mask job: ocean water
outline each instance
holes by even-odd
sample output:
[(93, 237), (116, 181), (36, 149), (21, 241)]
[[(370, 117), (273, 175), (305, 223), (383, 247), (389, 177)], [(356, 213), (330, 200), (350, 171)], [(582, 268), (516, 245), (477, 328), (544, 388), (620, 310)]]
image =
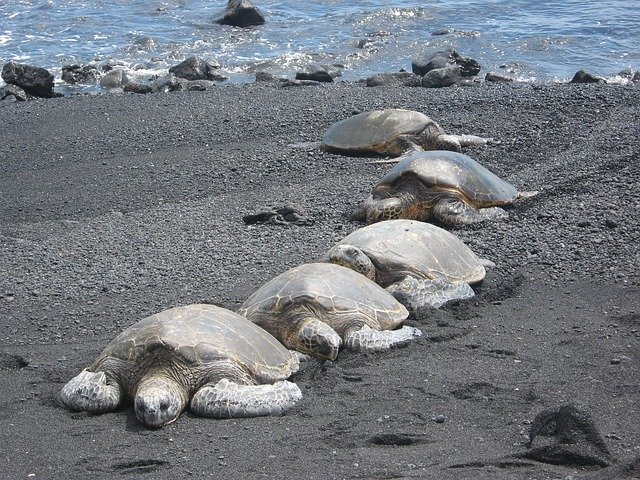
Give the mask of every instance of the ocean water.
[(356, 80), (374, 73), (411, 68), (411, 59), (423, 53), (451, 47), (483, 64), (481, 75), (489, 71), (502, 72), (526, 81), (546, 82), (567, 81), (581, 68), (597, 75), (609, 77), (626, 68), (640, 69), (640, 0), (576, 1), (513, 0), (351, 1), (325, 0), (290, 1), (258, 0), (254, 2), (266, 16), (266, 25), (245, 29), (218, 25), (212, 21), (224, 7), (227, 1), (179, 0), (0, 0), (0, 65), (12, 60), (48, 68), (59, 79), (61, 66), (69, 64), (119, 64), (141, 78), (160, 73), (192, 55), (219, 61), (232, 82), (254, 81), (254, 71), (265, 70), (278, 75), (293, 77), (296, 71), (309, 63), (338, 64), (344, 67), (342, 79)]

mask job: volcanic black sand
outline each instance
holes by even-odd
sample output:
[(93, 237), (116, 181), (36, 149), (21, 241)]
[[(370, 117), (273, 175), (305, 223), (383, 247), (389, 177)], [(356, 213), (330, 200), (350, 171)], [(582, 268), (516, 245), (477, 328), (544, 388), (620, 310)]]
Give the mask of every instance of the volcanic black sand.
[[(0, 105), (0, 476), (4, 478), (233, 478), (315, 478), (550, 479), (639, 476), (627, 465), (640, 455), (640, 288), (638, 270), (640, 263), (640, 90), (638, 85), (488, 85), (443, 89), (366, 87), (361, 84), (342, 84), (284, 88), (272, 84), (226, 85), (209, 91), (149, 95), (119, 94), (42, 100)], [(385, 107), (413, 108), (434, 117), (449, 133), (468, 133), (495, 138), (492, 144), (466, 151), (475, 159), (522, 190), (541, 190), (540, 196), (511, 209), (509, 220), (462, 228), (455, 231), (476, 253), (495, 262), (474, 299), (412, 315), (406, 323), (421, 328), (423, 337), (403, 348), (370, 355), (344, 351), (335, 363), (310, 360), (293, 379), (303, 391), (304, 399), (285, 416), (235, 420), (202, 419), (185, 412), (176, 422), (160, 430), (148, 430), (136, 418), (130, 406), (104, 416), (69, 412), (57, 398), (62, 385), (86, 366), (125, 327), (164, 308), (204, 301), (234, 309), (261, 284), (294, 265), (314, 260), (339, 239), (360, 226), (348, 216), (389, 166), (288, 145), (320, 139), (327, 126), (356, 112)], [(525, 452), (530, 423), (539, 411), (572, 403), (590, 412), (615, 460), (609, 469), (503, 460)], [(312, 225), (244, 225), (242, 216), (294, 203), (316, 222)]]

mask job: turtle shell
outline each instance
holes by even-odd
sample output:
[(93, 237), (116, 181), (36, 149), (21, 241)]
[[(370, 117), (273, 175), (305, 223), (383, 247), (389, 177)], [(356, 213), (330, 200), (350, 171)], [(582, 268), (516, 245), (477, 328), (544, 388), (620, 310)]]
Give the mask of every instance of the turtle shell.
[(391, 169), (387, 173), (374, 188), (372, 193), (375, 199), (377, 188), (386, 191), (408, 177), (417, 178), (423, 185), (429, 189), (453, 190), (458, 192), (469, 202), (479, 207), (509, 204), (514, 200), (518, 192), (514, 186), (495, 175), (470, 157), (456, 152), (435, 150), (433, 151), (415, 152), (407, 155)]
[(408, 315), (408, 311), (390, 294), (376, 283), (348, 268), (328, 263), (310, 263), (295, 267), (279, 275), (261, 287), (244, 302), (238, 311), (251, 320), (268, 318), (267, 322), (289, 322), (288, 312), (300, 306), (307, 307), (319, 318), (330, 326), (335, 327), (344, 316), (357, 315), (364, 320), (369, 327), (380, 330), (392, 329), (400, 325)]
[(428, 124), (436, 124), (431, 118), (419, 112), (401, 109), (386, 109), (361, 113), (340, 121), (330, 126), (324, 134), (322, 142), (324, 149), (357, 153), (371, 152), (384, 153), (385, 147), (400, 135), (420, 133)]
[(357, 230), (343, 238), (338, 244), (351, 245), (361, 250), (374, 263), (378, 283), (384, 287), (401, 280), (408, 275), (418, 278), (434, 279), (441, 278), (451, 283), (477, 283), (485, 277), (485, 269), (479, 257), (455, 235), (430, 223), (400, 219), (379, 222)]
[(93, 370), (107, 358), (117, 358), (133, 364), (139, 364), (151, 354), (161, 349), (188, 365), (196, 367), (227, 359), (246, 367), (256, 380), (269, 383), (273, 381), (286, 378), (297, 370), (299, 363), (297, 359), (269, 333), (236, 313), (213, 305), (195, 304), (169, 309), (147, 317), (126, 329), (109, 344), (94, 363)]

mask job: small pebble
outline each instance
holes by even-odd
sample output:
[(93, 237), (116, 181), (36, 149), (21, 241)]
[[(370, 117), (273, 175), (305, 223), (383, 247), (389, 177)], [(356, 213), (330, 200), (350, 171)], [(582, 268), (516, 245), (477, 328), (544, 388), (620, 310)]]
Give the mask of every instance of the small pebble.
[(621, 360), (618, 358), (615, 358), (611, 359), (611, 364), (612, 364), (616, 365), (621, 363)]
[(446, 419), (446, 418), (444, 415), (440, 414), (433, 417), (433, 420), (437, 423), (444, 423)]

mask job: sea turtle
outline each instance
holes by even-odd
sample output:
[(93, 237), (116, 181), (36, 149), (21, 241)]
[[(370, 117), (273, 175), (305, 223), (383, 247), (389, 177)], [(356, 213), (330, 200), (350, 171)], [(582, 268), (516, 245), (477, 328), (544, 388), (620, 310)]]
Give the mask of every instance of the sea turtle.
[(271, 333), (288, 348), (326, 359), (335, 359), (342, 344), (353, 350), (377, 351), (407, 342), (422, 333), (417, 329), (406, 325), (398, 330), (392, 330), (400, 325), (408, 315), (408, 311), (386, 291), (374, 282), (350, 269), (330, 263), (310, 263), (295, 267), (279, 275), (259, 288), (239, 307), (238, 312)]
[(384, 221), (361, 228), (349, 234), (328, 251), (323, 260), (348, 267), (364, 275), (388, 290), (402, 303), (414, 309), (426, 305), (438, 308), (449, 300), (470, 298), (475, 294), (469, 285), (479, 282), (485, 277), (485, 266), (494, 265), (490, 261), (481, 259), (455, 235), (432, 224), (410, 220), (398, 219)]
[(195, 304), (169, 309), (146, 318), (128, 328), (115, 338), (90, 366), (67, 383), (60, 392), (63, 403), (73, 410), (101, 413), (114, 410), (127, 397), (133, 398), (136, 414), (141, 421), (152, 427), (160, 427), (176, 420), (190, 400), (191, 411), (198, 416), (221, 418), (249, 417), (280, 413), (292, 407), (302, 396), (298, 386), (285, 380), (299, 368), (299, 359), (265, 331), (234, 312), (213, 305)]
[(431, 118), (420, 112), (402, 109), (386, 109), (361, 113), (340, 121), (330, 126), (323, 136), (322, 148), (327, 151), (355, 155), (365, 155), (369, 154), (388, 155), (396, 157), (411, 151), (434, 150), (450, 150), (460, 152), (462, 147), (486, 144), (488, 139), (472, 135), (456, 135), (446, 134), (442, 128)]
[(384, 220), (400, 218), (422, 220), (426, 220), (432, 217), (443, 223), (455, 226), (487, 220), (507, 218), (508, 214), (500, 207), (534, 196), (538, 192), (520, 192), (511, 184), (501, 179), (468, 156), (460, 153), (447, 151), (429, 151), (406, 154), (373, 188), (372, 193), (354, 217), (369, 224)]

